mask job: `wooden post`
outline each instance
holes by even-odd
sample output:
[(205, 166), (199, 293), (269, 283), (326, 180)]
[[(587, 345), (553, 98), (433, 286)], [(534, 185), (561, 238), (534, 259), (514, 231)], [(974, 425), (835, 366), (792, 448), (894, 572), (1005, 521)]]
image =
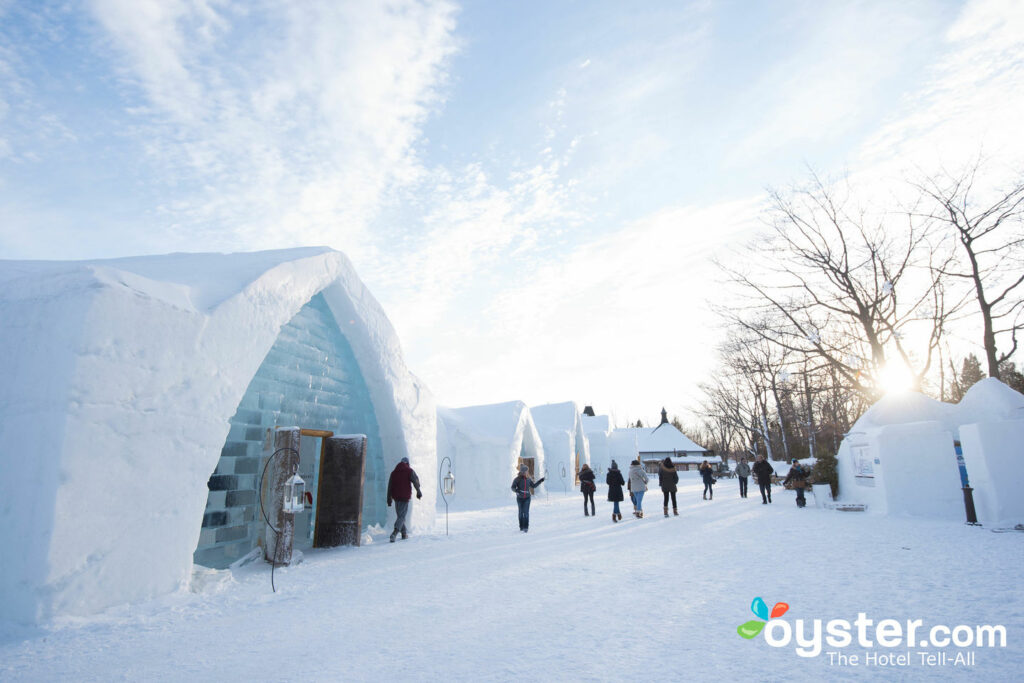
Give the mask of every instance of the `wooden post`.
[(265, 501), (265, 512), (271, 523), (277, 530), (267, 527), (265, 531), (265, 560), (279, 565), (287, 565), (291, 563), (294, 537), (294, 515), (283, 511), (284, 495), (287, 481), (297, 469), (299, 462), (300, 429), (296, 427), (275, 430), (273, 458), (268, 468), (269, 491)]

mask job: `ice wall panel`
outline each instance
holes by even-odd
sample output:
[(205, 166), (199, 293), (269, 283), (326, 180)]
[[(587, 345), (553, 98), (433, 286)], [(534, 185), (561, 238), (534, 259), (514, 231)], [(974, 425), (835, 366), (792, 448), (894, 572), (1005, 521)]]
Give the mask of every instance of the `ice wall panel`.
[(213, 567), (224, 567), (245, 554), (256, 545), (261, 529), (257, 495), (266, 431), (276, 426), (290, 426), (331, 431), (337, 434), (367, 434), (367, 455), (363, 515), (364, 524), (384, 523), (385, 519), (383, 457), (378, 425), (369, 393), (350, 346), (338, 327), (321, 294), (317, 295), (284, 327), (251, 382), (231, 421), (231, 427), (216, 470), (209, 482), (210, 493), (203, 521), (203, 533), (194, 555), (194, 562)]

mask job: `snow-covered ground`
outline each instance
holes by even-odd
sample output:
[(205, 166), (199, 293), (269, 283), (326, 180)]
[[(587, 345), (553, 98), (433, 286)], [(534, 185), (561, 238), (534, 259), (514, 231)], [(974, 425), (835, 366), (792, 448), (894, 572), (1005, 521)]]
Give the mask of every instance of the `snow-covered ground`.
[[(277, 593), (270, 592), (270, 566), (258, 563), (207, 577), (201, 590), (31, 630), (7, 624), (0, 630), (0, 681), (217, 680), (827, 680), (922, 679), (1019, 680), (1024, 661), (1024, 593), (1020, 584), (1024, 562), (1024, 532), (996, 533), (955, 523), (795, 508), (792, 493), (777, 489), (774, 505), (762, 505), (754, 485), (747, 500), (738, 498), (736, 481), (720, 481), (713, 502), (701, 501), (700, 485), (686, 477), (680, 492), (680, 517), (662, 518), (660, 491), (647, 493), (647, 518), (614, 524), (600, 488), (597, 518), (582, 517), (580, 494), (551, 493), (534, 501), (529, 534), (518, 533), (513, 501), (500, 508), (459, 511), (450, 516), (451, 535), (445, 538), (443, 506), (436, 533), (417, 535), (391, 546), (383, 534), (365, 547), (312, 551), (301, 565), (276, 570)], [(794, 647), (770, 647), (762, 634), (748, 641), (738, 636), (736, 626), (755, 618), (749, 607), (756, 596), (790, 605), (787, 622), (840, 619), (922, 619), (926, 629), (934, 625), (1004, 625), (1006, 647), (912, 647), (909, 666), (865, 665), (864, 655), (906, 653), (908, 648), (843, 648), (843, 655), (860, 655), (860, 666), (829, 664), (827, 644), (819, 657), (799, 658)], [(949, 664), (923, 665), (917, 652), (946, 653)], [(953, 667), (957, 652), (974, 653), (974, 665)]]

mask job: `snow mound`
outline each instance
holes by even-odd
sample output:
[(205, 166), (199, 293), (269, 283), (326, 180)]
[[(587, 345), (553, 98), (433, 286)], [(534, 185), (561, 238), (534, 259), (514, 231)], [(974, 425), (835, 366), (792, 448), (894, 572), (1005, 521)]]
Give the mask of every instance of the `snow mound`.
[(975, 422), (998, 421), (1012, 419), (1024, 419), (1024, 396), (997, 379), (984, 378), (971, 387), (957, 406), (957, 417), (959, 424), (970, 424)]

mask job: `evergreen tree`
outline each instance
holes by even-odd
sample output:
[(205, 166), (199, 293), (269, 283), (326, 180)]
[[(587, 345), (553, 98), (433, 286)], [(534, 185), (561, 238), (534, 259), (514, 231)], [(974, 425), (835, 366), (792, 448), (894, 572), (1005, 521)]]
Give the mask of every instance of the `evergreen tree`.
[(1014, 363), (1010, 361), (1004, 361), (999, 365), (1000, 373), (1000, 380), (1016, 391), (1020, 393), (1024, 394), (1024, 374), (1017, 370)]
[(642, 420), (638, 419), (636, 424), (635, 427), (638, 428), (643, 428), (644, 424), (643, 426)]
[(986, 376), (981, 368), (981, 364), (977, 356), (972, 353), (963, 359), (962, 366), (959, 372), (954, 371), (951, 381), (950, 394), (951, 401), (958, 403), (972, 386)]

